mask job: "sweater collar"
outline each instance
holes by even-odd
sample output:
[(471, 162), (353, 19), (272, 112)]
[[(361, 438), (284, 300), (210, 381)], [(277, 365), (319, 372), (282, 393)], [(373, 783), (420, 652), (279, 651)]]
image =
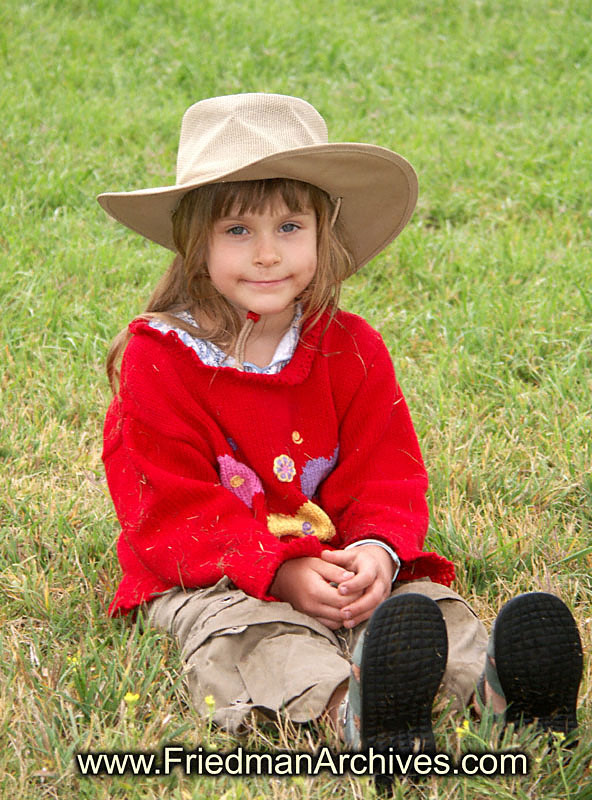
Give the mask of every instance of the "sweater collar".
[[(171, 349), (175, 356), (196, 368), (210, 372), (217, 372), (235, 380), (249, 382), (253, 380), (275, 383), (295, 385), (306, 379), (310, 371), (315, 354), (320, 350), (321, 338), (331, 321), (329, 312), (325, 312), (311, 328), (305, 323), (296, 343), (293, 355), (281, 371), (271, 374), (256, 372), (240, 371), (224, 362), (212, 366), (204, 362), (198, 353), (183, 340), (181, 334), (186, 332), (165, 325), (154, 326), (151, 320), (139, 317), (130, 324), (129, 329), (132, 334), (144, 334)], [(222, 362), (227, 356), (220, 350), (223, 356)]]

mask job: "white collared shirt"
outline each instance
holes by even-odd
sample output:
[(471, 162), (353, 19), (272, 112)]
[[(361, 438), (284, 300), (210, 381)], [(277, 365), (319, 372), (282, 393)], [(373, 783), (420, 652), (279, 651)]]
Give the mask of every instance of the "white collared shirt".
[[(174, 330), (184, 344), (194, 351), (205, 365), (216, 367), (230, 367), (237, 368), (237, 363), (234, 357), (226, 353), (213, 342), (193, 336), (188, 332), (157, 319), (151, 319), (149, 323), (151, 327), (164, 333)], [(243, 365), (243, 371), (264, 374), (277, 374), (288, 364), (293, 356), (299, 341), (302, 315), (302, 307), (297, 304), (291, 326), (282, 337), (269, 364), (263, 367), (259, 366), (247, 361)], [(198, 328), (196, 321), (188, 311), (178, 312), (175, 316)]]

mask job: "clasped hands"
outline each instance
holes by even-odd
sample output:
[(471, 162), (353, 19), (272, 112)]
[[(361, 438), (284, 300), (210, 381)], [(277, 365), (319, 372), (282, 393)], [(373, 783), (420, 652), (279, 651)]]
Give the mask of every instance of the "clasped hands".
[(377, 606), (390, 595), (395, 566), (391, 557), (384, 549), (376, 545), (367, 544), (344, 550), (324, 550), (319, 557), (301, 557), (286, 561), (278, 569), (269, 593), (280, 600), (288, 602), (296, 609), (314, 618), (334, 631), (341, 627), (352, 628), (370, 617)]

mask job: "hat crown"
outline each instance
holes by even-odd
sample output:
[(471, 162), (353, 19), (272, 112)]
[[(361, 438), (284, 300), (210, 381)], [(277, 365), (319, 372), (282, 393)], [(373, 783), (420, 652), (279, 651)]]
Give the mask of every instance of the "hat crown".
[(326, 144), (328, 140), (327, 127), (321, 115), (307, 102), (298, 98), (278, 94), (249, 93), (208, 99), (197, 102), (185, 112), (182, 123), (177, 162), (176, 184), (182, 185), (233, 172), (268, 156), (312, 145)]

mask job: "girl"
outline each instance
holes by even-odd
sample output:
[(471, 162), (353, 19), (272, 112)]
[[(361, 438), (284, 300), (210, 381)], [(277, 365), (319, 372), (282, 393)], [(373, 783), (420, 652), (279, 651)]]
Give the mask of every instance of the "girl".
[[(247, 94), (202, 100), (188, 109), (182, 122), (175, 186), (100, 195), (99, 202), (115, 219), (175, 252), (174, 260), (152, 296), (146, 312), (115, 340), (107, 362), (114, 397), (105, 424), (104, 459), (108, 482), (122, 528), (117, 550), (124, 574), (109, 613), (126, 613), (143, 605), (151, 623), (178, 636), (193, 702), (206, 717), (211, 695), (215, 703), (214, 721), (236, 732), (254, 711), (273, 719), (280, 711), (297, 723), (327, 715), (350, 746), (434, 749), (430, 710), (439, 685), (460, 706), (470, 703), (486, 662), (487, 634), (466, 603), (449, 586), (455, 574), (449, 560), (422, 549), (427, 527), (426, 474), (411, 420), (384, 342), (362, 319), (337, 309), (341, 282), (387, 246), (407, 224), (417, 199), (417, 177), (406, 159), (387, 149), (365, 144), (329, 144), (324, 119), (304, 100), (279, 95)], [(513, 600), (500, 620), (480, 690), (503, 709), (503, 690), (519, 714), (568, 731), (573, 728), (582, 656), (576, 627), (566, 606), (549, 594), (532, 594)], [(532, 619), (544, 613), (548, 620), (543, 628)]]

